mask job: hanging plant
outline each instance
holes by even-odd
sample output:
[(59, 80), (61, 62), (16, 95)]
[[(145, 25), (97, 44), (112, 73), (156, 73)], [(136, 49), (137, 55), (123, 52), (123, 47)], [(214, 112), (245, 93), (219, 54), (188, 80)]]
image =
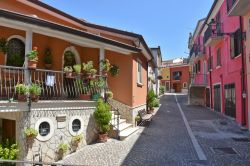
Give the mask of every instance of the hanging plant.
[(111, 75), (114, 77), (119, 75), (120, 68), (116, 65), (112, 65), (112, 66), (110, 70)]
[(0, 41), (0, 52), (4, 53), (5, 55), (7, 53), (8, 49), (8, 43), (6, 39), (5, 38), (1, 38)]
[(51, 50), (48, 48), (47, 48), (44, 53), (45, 54), (44, 59), (44, 63), (46, 68), (49, 69), (52, 67), (52, 57)]

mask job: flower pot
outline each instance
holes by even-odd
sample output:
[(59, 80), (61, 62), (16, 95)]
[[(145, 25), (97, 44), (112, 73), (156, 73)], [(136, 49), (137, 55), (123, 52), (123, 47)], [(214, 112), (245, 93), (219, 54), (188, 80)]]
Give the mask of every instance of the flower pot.
[(150, 108), (148, 111), (149, 115), (150, 114), (154, 113), (154, 108)]
[(99, 134), (99, 141), (102, 142), (107, 142), (108, 136), (107, 132), (106, 134)]
[(26, 96), (25, 94), (18, 94), (18, 101), (21, 102), (26, 102), (27, 101)]
[(92, 100), (97, 101), (101, 96), (101, 94), (99, 93), (94, 93), (96, 94), (92, 94)]
[(69, 78), (74, 78), (73, 73), (71, 72), (66, 72), (65, 74), (67, 75), (64, 77)]
[(36, 69), (37, 67), (37, 61), (31, 60), (29, 60), (28, 63), (28, 68), (31, 69)]
[(91, 100), (91, 95), (89, 94), (80, 94), (80, 99), (83, 100)]
[(39, 98), (39, 96), (34, 94), (30, 94), (30, 98), (32, 102), (38, 102)]
[(47, 69), (51, 69), (52, 68), (52, 64), (45, 64), (45, 68)]

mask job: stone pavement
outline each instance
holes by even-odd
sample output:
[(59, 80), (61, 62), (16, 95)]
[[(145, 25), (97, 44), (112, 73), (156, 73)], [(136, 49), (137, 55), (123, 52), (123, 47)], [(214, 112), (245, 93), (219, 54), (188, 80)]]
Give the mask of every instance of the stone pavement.
[[(168, 95), (161, 97), (161, 106), (158, 112), (155, 116), (150, 126), (145, 128), (141, 127), (139, 131), (125, 140), (124, 141), (110, 140), (106, 143), (100, 143), (87, 146), (75, 153), (67, 157), (61, 162), (71, 164), (98, 165), (150, 165), (196, 166), (201, 165), (250, 165), (250, 144), (246, 138), (250, 138), (247, 132), (240, 131), (240, 127), (230, 120), (205, 108), (186, 105), (187, 99), (186, 95), (178, 95), (177, 97), (180, 104), (194, 134), (208, 159), (207, 161), (199, 161), (195, 150), (189, 136), (176, 103), (174, 95)], [(243, 138), (244, 142), (240, 142), (241, 140), (235, 138)], [(228, 148), (223, 150), (214, 148)], [(225, 151), (229, 153), (230, 152), (232, 154), (224, 154)], [(236, 151), (236, 155), (230, 148)]]

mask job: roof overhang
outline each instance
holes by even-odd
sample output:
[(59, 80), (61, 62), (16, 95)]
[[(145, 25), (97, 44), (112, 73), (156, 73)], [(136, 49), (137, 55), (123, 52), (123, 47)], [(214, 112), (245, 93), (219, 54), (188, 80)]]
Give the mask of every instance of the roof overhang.
[(249, 13), (250, 9), (250, 5), (249, 0), (237, 0), (234, 5), (233, 5), (231, 9), (228, 13), (229, 16), (243, 16), (247, 14), (248, 11)]
[(54, 37), (81, 45), (90, 47), (99, 48), (103, 48), (105, 49), (114, 51), (125, 54), (137, 53), (142, 51), (144, 51), (139, 48), (109, 39), (83, 31), (69, 27), (58, 24), (45, 20), (24, 15), (20, 14), (21, 13), (16, 13), (5, 10), (0, 9), (0, 25), (17, 29), (26, 30), (27, 30), (31, 29), (33, 32), (44, 35)]

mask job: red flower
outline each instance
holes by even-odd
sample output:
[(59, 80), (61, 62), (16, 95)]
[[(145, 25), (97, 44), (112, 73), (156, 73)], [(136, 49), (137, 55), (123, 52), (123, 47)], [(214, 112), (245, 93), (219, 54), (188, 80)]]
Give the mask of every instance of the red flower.
[(33, 47), (33, 50), (36, 51), (37, 51), (38, 47)]

